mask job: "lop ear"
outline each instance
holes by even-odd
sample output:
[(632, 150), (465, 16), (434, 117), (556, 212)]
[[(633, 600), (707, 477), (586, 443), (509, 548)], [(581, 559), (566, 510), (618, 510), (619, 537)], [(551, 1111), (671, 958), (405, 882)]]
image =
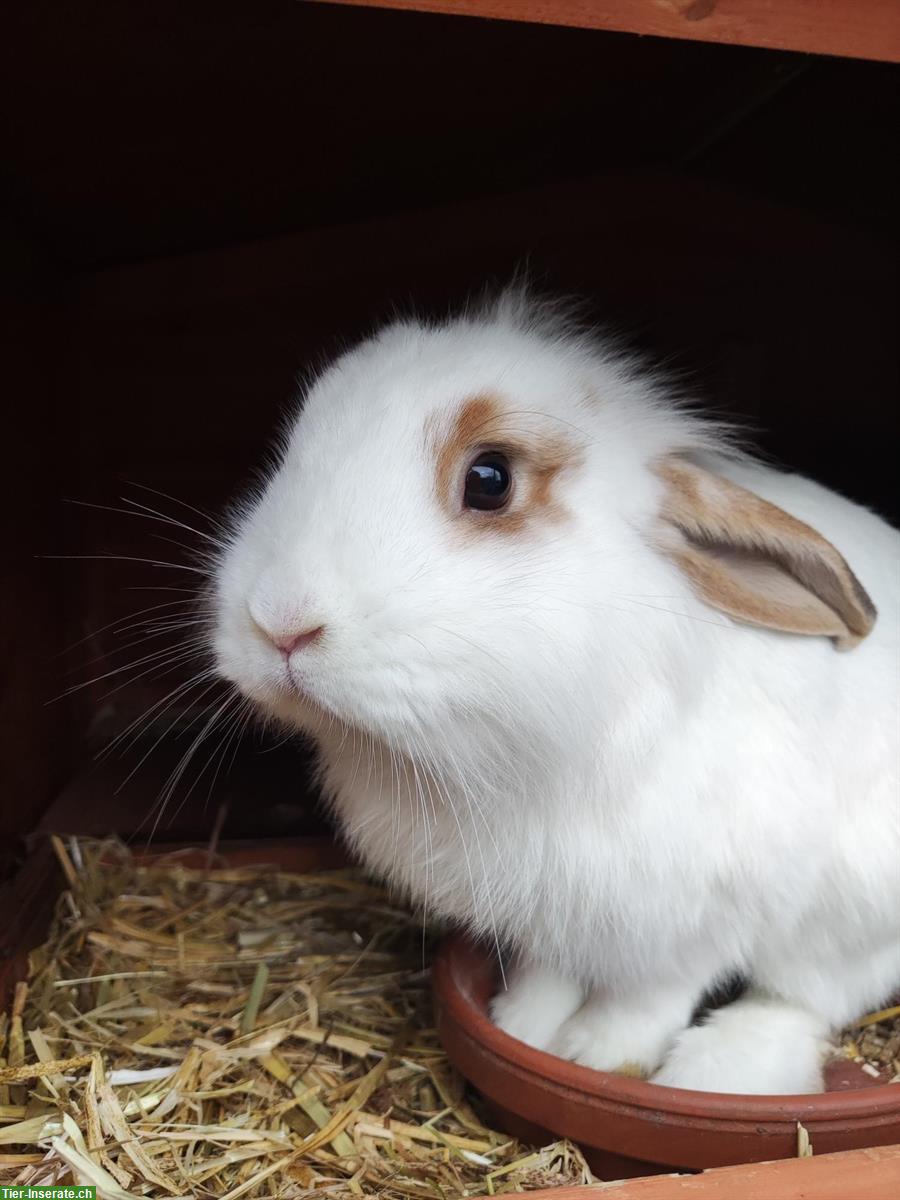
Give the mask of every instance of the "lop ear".
[(840, 553), (814, 529), (742, 487), (677, 457), (666, 457), (655, 468), (664, 482), (662, 548), (688, 577), (696, 593), (709, 605), (739, 620), (784, 632), (831, 637), (839, 649), (852, 649), (873, 629), (877, 614), (874, 605)]

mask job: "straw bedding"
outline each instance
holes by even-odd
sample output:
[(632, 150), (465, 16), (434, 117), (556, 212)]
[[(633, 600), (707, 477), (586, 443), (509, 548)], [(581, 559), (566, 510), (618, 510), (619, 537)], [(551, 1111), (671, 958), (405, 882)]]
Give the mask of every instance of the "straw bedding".
[[(29, 978), (17, 988), (10, 1012), (0, 1015), (0, 1183), (92, 1182), (103, 1199), (211, 1197), (222, 1199), (379, 1196), (389, 1200), (475, 1196), (595, 1182), (579, 1150), (566, 1141), (533, 1150), (489, 1128), (447, 1062), (434, 1032), (427, 965), (431, 943), (420, 922), (354, 869), (300, 875), (262, 868), (190, 870), (174, 856), (143, 867), (117, 841), (54, 841), (67, 881), (48, 940), (31, 955)], [(883, 1077), (900, 1079), (900, 1008), (869, 1016), (845, 1035), (841, 1052)]]
[(142, 868), (118, 842), (55, 842), (68, 881), (48, 941), (32, 954), (28, 981), (18, 986), (11, 1010), (0, 1021), (0, 1105), (0, 1182), (92, 1182), (101, 1197), (299, 1198), (311, 1195), (450, 1198), (591, 1182), (591, 1175), (578, 1150), (564, 1141), (535, 1151), (487, 1128), (441, 1050), (433, 1027), (427, 963), (430, 944), (417, 920), (354, 870), (300, 875), (258, 868), (191, 870), (172, 859)]

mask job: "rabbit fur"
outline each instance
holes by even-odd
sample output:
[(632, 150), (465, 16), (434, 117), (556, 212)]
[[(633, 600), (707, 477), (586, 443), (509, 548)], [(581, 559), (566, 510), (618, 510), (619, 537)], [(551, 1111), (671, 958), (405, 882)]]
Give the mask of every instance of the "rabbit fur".
[[(441, 325), (400, 319), (342, 356), (312, 382), (268, 479), (238, 510), (215, 572), (214, 648), (218, 670), (267, 715), (316, 739), (323, 790), (354, 853), (426, 912), (463, 925), (506, 957), (506, 980), (493, 1002), (493, 1018), (511, 1036), (590, 1067), (613, 1070), (629, 1063), (670, 1086), (745, 1093), (804, 1093), (820, 1090), (828, 1040), (839, 1027), (887, 1001), (900, 980), (900, 535), (878, 516), (808, 479), (774, 470), (737, 449), (728, 429), (701, 418), (625, 354), (576, 329), (565, 315), (514, 290)], [(505, 513), (467, 512), (460, 499), (467, 465), (483, 446), (510, 448), (514, 497)], [(737, 972), (750, 980), (749, 993), (695, 1025), (691, 1018), (708, 987)], [(288, 656), (271, 641), (321, 626), (321, 637)]]

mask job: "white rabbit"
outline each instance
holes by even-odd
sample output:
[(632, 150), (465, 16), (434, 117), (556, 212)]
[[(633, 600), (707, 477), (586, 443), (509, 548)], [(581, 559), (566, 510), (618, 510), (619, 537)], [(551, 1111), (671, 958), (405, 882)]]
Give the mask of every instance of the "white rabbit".
[[(426, 910), (464, 924), (515, 958), (492, 1012), (500, 1026), (526, 1042), (603, 1070), (631, 1063), (668, 1085), (734, 1092), (818, 1091), (830, 1033), (888, 998), (900, 982), (900, 538), (881, 518), (806, 479), (776, 472), (732, 450), (728, 434), (673, 401), (664, 385), (514, 290), (497, 303), (436, 327), (402, 320), (341, 357), (313, 383), (268, 484), (240, 512), (216, 573), (218, 670), (265, 711), (318, 740), (322, 785), (354, 850)], [(752, 980), (749, 994), (692, 1027), (692, 1012), (709, 985), (737, 972)]]

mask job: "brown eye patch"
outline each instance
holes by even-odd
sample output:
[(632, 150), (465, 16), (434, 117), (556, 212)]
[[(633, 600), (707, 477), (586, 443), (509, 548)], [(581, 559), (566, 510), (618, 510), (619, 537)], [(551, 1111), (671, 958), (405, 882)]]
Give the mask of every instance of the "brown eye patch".
[[(435, 482), (438, 499), (447, 516), (489, 532), (517, 533), (536, 521), (564, 519), (566, 511), (559, 494), (558, 477), (564, 467), (575, 464), (580, 455), (571, 439), (541, 430), (543, 419), (537, 414), (518, 414), (492, 393), (473, 396), (462, 404), (449, 425), (431, 426), (430, 435), (436, 466)], [(510, 474), (510, 494), (499, 506), (469, 502), (475, 481), (470, 473), (486, 463), (503, 464)]]

